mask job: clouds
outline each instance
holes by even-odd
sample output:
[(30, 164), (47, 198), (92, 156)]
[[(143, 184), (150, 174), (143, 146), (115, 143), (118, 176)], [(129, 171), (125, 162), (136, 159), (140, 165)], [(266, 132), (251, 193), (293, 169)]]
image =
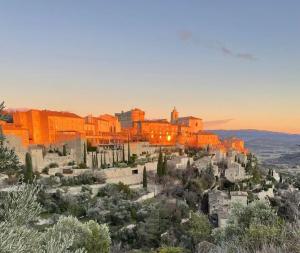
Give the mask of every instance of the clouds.
[(204, 128), (207, 129), (217, 129), (217, 128), (222, 126), (234, 120), (235, 119), (230, 118), (230, 119), (217, 120), (211, 121), (205, 121), (204, 124)]
[(232, 50), (224, 46), (220, 46), (219, 48), (217, 46), (216, 49), (219, 49), (220, 49), (224, 55), (245, 60), (252, 61), (258, 60), (257, 59), (257, 57), (252, 54), (248, 53), (243, 53), (235, 52)]
[(227, 47), (221, 43), (219, 42), (209, 42), (200, 40), (194, 35), (192, 31), (186, 30), (181, 30), (177, 32), (178, 38), (178, 39), (183, 42), (189, 42), (195, 45), (196, 46), (200, 46), (211, 49), (223, 54), (225, 56), (248, 61), (256, 61), (258, 58), (254, 55), (252, 53), (246, 52), (239, 52)]
[(191, 31), (186, 30), (182, 30), (178, 32), (178, 36), (181, 41), (187, 41), (191, 39), (192, 39), (193, 34), (192, 33)]

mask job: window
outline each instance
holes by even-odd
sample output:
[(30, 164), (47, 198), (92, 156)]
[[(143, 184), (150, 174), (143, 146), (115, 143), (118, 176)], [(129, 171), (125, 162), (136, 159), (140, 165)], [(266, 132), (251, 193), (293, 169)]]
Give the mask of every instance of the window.
[(132, 175), (138, 174), (138, 169), (134, 169), (133, 171), (132, 169)]

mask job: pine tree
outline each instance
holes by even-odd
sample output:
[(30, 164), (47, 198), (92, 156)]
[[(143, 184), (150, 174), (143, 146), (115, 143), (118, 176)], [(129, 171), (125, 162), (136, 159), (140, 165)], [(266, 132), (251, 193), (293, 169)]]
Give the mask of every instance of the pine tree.
[(143, 243), (143, 245), (149, 248), (154, 247), (159, 247), (161, 243), (161, 234), (168, 230), (169, 224), (167, 224), (167, 219), (161, 218), (160, 212), (160, 208), (152, 208), (149, 215), (142, 224), (138, 227), (137, 232)]
[(32, 160), (30, 153), (26, 153), (25, 162), (24, 180), (24, 182), (28, 183), (32, 183), (34, 179), (33, 169)]
[(0, 105), (0, 120), (4, 121), (7, 120), (6, 114), (5, 116), (3, 113), (3, 112), (5, 108), (4, 102), (3, 101)]
[[(0, 173), (5, 173), (10, 176), (11, 175), (16, 173), (20, 168), (19, 159), (13, 149), (9, 149), (5, 144), (5, 137), (2, 131), (2, 128), (0, 124)], [(6, 116), (2, 114), (5, 107), (3, 101), (0, 105), (0, 120), (6, 120)]]
[(147, 189), (147, 175), (146, 166), (144, 166), (143, 173), (143, 188), (146, 189)]
[(4, 173), (10, 176), (11, 175), (16, 173), (19, 169), (20, 168), (19, 159), (14, 150), (7, 148), (4, 142), (5, 140), (4, 134), (3, 136), (2, 131), (1, 125), (0, 128), (0, 173)]

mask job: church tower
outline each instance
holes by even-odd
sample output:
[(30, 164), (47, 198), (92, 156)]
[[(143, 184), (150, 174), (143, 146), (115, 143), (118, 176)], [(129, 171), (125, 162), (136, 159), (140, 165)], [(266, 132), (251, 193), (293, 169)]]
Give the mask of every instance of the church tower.
[(174, 106), (173, 112), (172, 110), (171, 115), (171, 123), (173, 124), (177, 123), (178, 115), (179, 115), (178, 112)]

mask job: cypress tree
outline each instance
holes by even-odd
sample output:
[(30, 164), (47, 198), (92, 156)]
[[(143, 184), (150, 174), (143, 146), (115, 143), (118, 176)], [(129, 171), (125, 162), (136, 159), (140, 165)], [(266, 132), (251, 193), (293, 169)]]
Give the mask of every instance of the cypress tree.
[(106, 168), (106, 154), (105, 150), (103, 154), (104, 156), (104, 168)]
[(96, 168), (98, 169), (99, 168), (98, 159), (98, 151), (96, 151)]
[(144, 166), (143, 173), (143, 188), (146, 189), (147, 189), (147, 175), (146, 166)]
[(96, 168), (96, 155), (93, 153), (92, 152), (93, 156), (92, 154), (93, 160), (93, 168)]
[(33, 170), (32, 159), (30, 153), (26, 153), (25, 163), (24, 180), (27, 183), (32, 183), (34, 178)]
[(130, 149), (129, 136), (128, 137), (128, 154), (126, 155), (128, 155), (127, 159), (129, 160), (127, 160), (128, 164), (131, 162), (131, 158)]
[(164, 177), (167, 173), (167, 157), (165, 154), (163, 163), (162, 168), (162, 174)]
[(210, 151), (210, 145), (207, 145), (207, 153), (211, 152)]
[(116, 148), (113, 147), (112, 153), (113, 163), (113, 167), (115, 164), (115, 153), (114, 149)]
[(190, 169), (191, 168), (190, 159), (189, 159), (187, 163), (187, 165), (186, 169)]
[(101, 151), (100, 156), (100, 163), (102, 169), (103, 167), (103, 151)]
[(92, 151), (92, 168), (94, 168), (94, 155)]
[(63, 156), (67, 156), (67, 150), (66, 145), (63, 145)]
[(117, 148), (116, 153), (116, 163), (119, 163), (119, 148)]
[(158, 159), (157, 168), (157, 174), (160, 178), (162, 175), (163, 162), (163, 158), (161, 148), (160, 150)]
[(84, 152), (83, 157), (84, 155), (83, 160), (83, 161), (86, 166), (87, 162), (87, 154), (86, 145), (84, 142)]
[(122, 156), (124, 157), (122, 157), (124, 164), (125, 162), (125, 146), (123, 142), (122, 147)]

